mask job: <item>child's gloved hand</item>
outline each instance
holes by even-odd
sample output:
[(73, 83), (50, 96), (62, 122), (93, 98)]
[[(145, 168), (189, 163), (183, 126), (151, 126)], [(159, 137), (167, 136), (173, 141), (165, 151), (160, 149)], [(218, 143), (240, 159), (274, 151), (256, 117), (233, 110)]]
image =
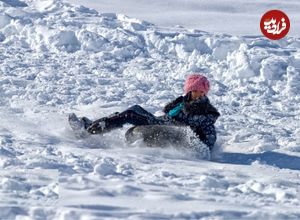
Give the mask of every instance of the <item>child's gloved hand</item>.
[(184, 106), (184, 104), (183, 103), (179, 103), (179, 104), (168, 112), (168, 116), (172, 118), (173, 117), (177, 116), (183, 108)]

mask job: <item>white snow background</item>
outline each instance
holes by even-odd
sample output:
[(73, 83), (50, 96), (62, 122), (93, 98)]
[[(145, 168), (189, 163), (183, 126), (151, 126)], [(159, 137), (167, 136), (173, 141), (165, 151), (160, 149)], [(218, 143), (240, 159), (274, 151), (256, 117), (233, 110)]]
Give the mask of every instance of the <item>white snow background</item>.
[[(0, 5), (0, 131), (0, 219), (187, 219), (300, 219), (300, 189), (300, 38), (288, 37), (278, 41), (271, 41), (261, 36), (234, 36), (226, 34), (215, 34), (193, 29), (162, 27), (122, 15), (111, 13), (100, 13), (82, 6), (73, 6), (60, 0), (1, 0)], [(222, 114), (216, 124), (219, 138), (210, 160), (205, 159), (194, 150), (183, 150), (170, 147), (163, 149), (151, 149), (141, 145), (129, 146), (124, 142), (124, 134), (128, 126), (103, 136), (95, 136), (82, 140), (75, 138), (67, 122), (67, 113), (74, 112), (81, 116), (85, 115), (93, 119), (122, 110), (137, 103), (158, 116), (165, 104), (182, 93), (185, 76), (192, 72), (201, 72), (208, 77), (212, 85), (209, 98)]]
[(76, 4), (81, 4), (87, 7), (93, 8), (102, 13), (112, 12), (129, 16), (150, 22), (160, 26), (169, 27), (180, 26), (188, 28), (198, 29), (216, 33), (224, 33), (234, 35), (261, 35), (261, 31), (259, 25), (262, 15), (268, 11), (274, 9), (278, 9), (284, 11), (289, 17), (291, 24), (291, 28), (289, 32), (289, 36), (300, 37), (300, 12), (299, 0), (271, 1), (273, 0), (150, 0), (68, 0), (68, 2)]

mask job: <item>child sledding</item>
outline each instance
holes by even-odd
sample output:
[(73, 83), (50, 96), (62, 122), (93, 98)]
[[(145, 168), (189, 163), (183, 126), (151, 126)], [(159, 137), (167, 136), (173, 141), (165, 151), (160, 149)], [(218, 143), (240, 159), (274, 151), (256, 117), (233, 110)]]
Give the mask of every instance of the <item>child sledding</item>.
[(134, 139), (133, 135), (138, 133), (148, 142), (154, 141), (164, 143), (165, 139), (170, 139), (174, 138), (174, 142), (179, 141), (183, 138), (182, 136), (176, 127), (188, 126), (205, 145), (211, 150), (215, 144), (217, 136), (214, 124), (220, 115), (216, 108), (211, 104), (207, 96), (210, 88), (210, 84), (208, 80), (205, 76), (198, 74), (193, 74), (188, 76), (185, 82), (184, 89), (185, 95), (177, 98), (165, 106), (163, 110), (165, 114), (159, 117), (155, 116), (138, 105), (135, 105), (122, 112), (117, 112), (112, 115), (93, 121), (85, 117), (79, 118), (73, 113), (69, 115), (69, 120), (71, 127), (74, 131), (81, 131), (88, 135), (102, 134), (123, 126), (123, 125), (128, 123), (134, 125), (134, 127), (128, 130), (125, 137), (130, 140)]

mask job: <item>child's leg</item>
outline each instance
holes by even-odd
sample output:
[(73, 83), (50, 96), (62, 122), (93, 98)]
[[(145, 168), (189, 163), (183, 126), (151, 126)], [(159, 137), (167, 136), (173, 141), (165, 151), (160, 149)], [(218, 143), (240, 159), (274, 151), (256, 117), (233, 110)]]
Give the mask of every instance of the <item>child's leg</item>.
[(135, 125), (144, 125), (155, 124), (159, 123), (155, 116), (145, 110), (141, 107), (137, 105), (135, 105), (124, 111), (120, 113), (116, 113), (115, 115), (108, 117), (101, 118), (93, 122), (87, 129), (90, 133), (95, 134), (101, 133), (109, 131), (113, 129), (122, 127), (124, 124), (129, 123)]
[(85, 130), (86, 129), (94, 122), (86, 117), (82, 117), (81, 119), (84, 123)]

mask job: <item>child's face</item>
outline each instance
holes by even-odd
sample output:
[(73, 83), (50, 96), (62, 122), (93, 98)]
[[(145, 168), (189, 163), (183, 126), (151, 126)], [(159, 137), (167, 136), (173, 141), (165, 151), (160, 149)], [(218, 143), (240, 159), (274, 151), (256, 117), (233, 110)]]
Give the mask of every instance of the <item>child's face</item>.
[(192, 95), (192, 100), (194, 100), (205, 95), (206, 94), (202, 91), (192, 91), (191, 97)]

